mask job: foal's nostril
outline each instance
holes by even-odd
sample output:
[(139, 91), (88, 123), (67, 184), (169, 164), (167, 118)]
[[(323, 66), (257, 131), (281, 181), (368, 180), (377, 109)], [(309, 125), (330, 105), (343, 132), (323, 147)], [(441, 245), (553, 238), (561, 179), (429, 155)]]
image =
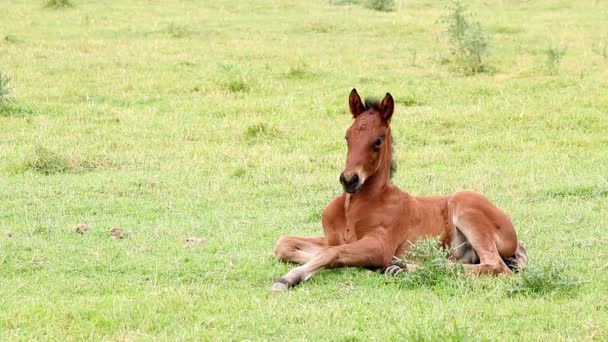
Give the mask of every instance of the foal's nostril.
[(357, 174), (353, 174), (350, 178), (346, 178), (346, 177), (343, 172), (340, 176), (340, 183), (346, 188), (351, 189), (356, 188), (359, 184), (359, 177)]

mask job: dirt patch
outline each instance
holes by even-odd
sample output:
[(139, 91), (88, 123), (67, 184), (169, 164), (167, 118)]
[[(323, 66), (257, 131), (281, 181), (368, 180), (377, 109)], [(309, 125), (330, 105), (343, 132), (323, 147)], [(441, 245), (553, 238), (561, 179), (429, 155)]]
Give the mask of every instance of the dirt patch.
[(124, 237), (124, 232), (122, 228), (116, 227), (111, 229), (111, 234), (112, 238), (117, 239), (123, 239)]
[(79, 234), (84, 234), (90, 230), (90, 227), (86, 224), (78, 224), (75, 228), (75, 232)]
[(204, 237), (189, 237), (185, 239), (185, 241), (186, 245), (191, 246), (200, 245), (198, 244), (204, 243), (208, 241), (208, 239)]

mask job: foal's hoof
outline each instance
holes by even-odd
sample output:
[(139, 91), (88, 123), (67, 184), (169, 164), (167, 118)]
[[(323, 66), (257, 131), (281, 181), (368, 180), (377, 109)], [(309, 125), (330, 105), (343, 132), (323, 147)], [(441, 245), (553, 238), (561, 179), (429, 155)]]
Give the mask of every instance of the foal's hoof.
[(384, 267), (383, 272), (385, 275), (392, 276), (396, 276), (402, 272), (407, 270), (407, 265), (401, 262), (397, 259), (393, 259), (389, 265), (385, 269)]
[(397, 275), (405, 270), (405, 267), (403, 267), (403, 268), (397, 265), (393, 265), (386, 267), (384, 270), (384, 274), (390, 276), (397, 276)]
[(284, 292), (289, 290), (292, 286), (287, 280), (283, 278), (278, 278), (273, 284), (271, 290), (275, 292)]

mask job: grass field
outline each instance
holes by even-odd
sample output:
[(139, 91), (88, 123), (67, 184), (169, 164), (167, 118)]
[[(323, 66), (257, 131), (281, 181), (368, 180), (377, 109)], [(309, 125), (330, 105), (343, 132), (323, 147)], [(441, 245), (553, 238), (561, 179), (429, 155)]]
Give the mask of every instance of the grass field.
[[(360, 4), (336, 5), (342, 1), (215, 1), (171, 0), (98, 1), (72, 0), (73, 8), (46, 8), (45, 1), (5, 0), (0, 3), (0, 73), (9, 77), (10, 100), (0, 107), (0, 340), (343, 340), (608, 340), (608, 55), (608, 4), (603, 1), (469, 1), (469, 9), (491, 38), (492, 53), (486, 60), (494, 72), (465, 76), (450, 59), (445, 25), (436, 22), (449, 11), (447, 2), (425, 0), (397, 1), (394, 12), (376, 11)], [(483, 192), (511, 216), (531, 258), (530, 265), (564, 264), (568, 275), (584, 282), (577, 290), (537, 295), (512, 295), (506, 290), (522, 276), (467, 278), (464, 287), (444, 286), (405, 288), (399, 279), (355, 269), (326, 270), (287, 294), (270, 292), (271, 282), (291, 268), (274, 260), (273, 246), (281, 235), (321, 235), (320, 214), (328, 200), (342, 192), (338, 181), (346, 151), (343, 135), (351, 121), (346, 98), (354, 86), (362, 96), (382, 96), (389, 90), (398, 103), (392, 123), (399, 169), (392, 181), (402, 189), (417, 195), (452, 193), (466, 188)], [(113, 239), (109, 231), (118, 226), (124, 231), (124, 239)], [(201, 244), (186, 244), (187, 237), (206, 238)], [(74, 232), (79, 223), (91, 228), (83, 235)], [(550, 51), (566, 51), (560, 58), (551, 57)]]

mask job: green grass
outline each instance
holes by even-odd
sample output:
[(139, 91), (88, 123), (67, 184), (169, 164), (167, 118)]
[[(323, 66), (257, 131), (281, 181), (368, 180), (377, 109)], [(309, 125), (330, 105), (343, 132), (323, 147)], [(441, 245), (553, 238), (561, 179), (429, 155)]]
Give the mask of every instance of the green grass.
[(57, 9), (73, 7), (74, 5), (71, 0), (48, 0), (45, 5), (45, 7), (50, 8)]
[(187, 26), (179, 25), (178, 25), (174, 23), (169, 24), (165, 30), (164, 30), (166, 34), (173, 38), (183, 38), (193, 34), (192, 30), (190, 30)]
[(579, 278), (567, 273), (567, 265), (562, 262), (553, 262), (546, 265), (533, 265), (527, 268), (515, 282), (508, 287), (508, 293), (515, 295), (519, 294), (530, 295), (563, 294), (567, 294), (579, 288), (584, 283)]
[[(425, 0), (397, 1), (393, 12), (374, 11), (361, 4), (337, 6), (331, 1), (79, 1), (69, 10), (48, 10), (42, 1), (0, 1), (0, 37), (18, 37), (0, 40), (0, 72), (10, 76), (11, 100), (0, 117), (0, 340), (423, 340), (608, 340), (608, 283), (606, 238), (608, 173), (608, 61), (596, 51), (605, 41), (606, 4), (601, 2), (535, 1), (469, 2), (469, 9), (492, 36), (492, 54), (487, 61), (495, 71), (466, 77), (441, 62), (450, 52), (443, 26), (434, 23), (446, 13), (448, 4)], [(346, 100), (353, 86), (364, 96), (383, 96), (388, 90), (397, 100), (392, 123), (398, 169), (393, 183), (415, 195), (445, 194), (468, 188), (483, 192), (510, 215), (530, 255), (530, 267), (561, 260), (571, 266), (565, 274), (583, 282), (567, 295), (544, 294), (514, 295), (507, 290), (526, 276), (463, 278), (461, 290), (448, 281), (435, 286), (408, 286), (382, 275), (349, 268), (323, 271), (290, 293), (271, 293), (271, 282), (291, 268), (273, 259), (273, 246), (280, 235), (321, 235), (320, 213), (329, 200), (341, 192), (338, 180), (345, 158), (344, 132), (351, 121)], [(547, 72), (547, 47), (568, 47), (557, 72)], [(112, 239), (110, 231), (117, 226), (124, 230), (124, 239)], [(187, 244), (187, 237), (205, 238), (204, 244)], [(79, 223), (90, 227), (83, 235), (74, 231)]]
[(6, 106), (8, 102), (12, 101), (11, 97), (10, 78), (10, 77), (0, 72), (0, 106)]
[(378, 11), (389, 12), (394, 11), (395, 5), (395, 0), (367, 0), (366, 5), (366, 6), (370, 8)]
[(441, 291), (455, 289), (462, 290), (467, 283), (464, 277), (464, 269), (461, 264), (453, 264), (448, 260), (449, 249), (438, 246), (438, 238), (426, 240), (418, 240), (410, 249), (405, 263), (417, 266), (414, 272), (402, 272), (396, 279), (404, 287), (410, 289), (420, 288), (433, 289), (437, 289)]

